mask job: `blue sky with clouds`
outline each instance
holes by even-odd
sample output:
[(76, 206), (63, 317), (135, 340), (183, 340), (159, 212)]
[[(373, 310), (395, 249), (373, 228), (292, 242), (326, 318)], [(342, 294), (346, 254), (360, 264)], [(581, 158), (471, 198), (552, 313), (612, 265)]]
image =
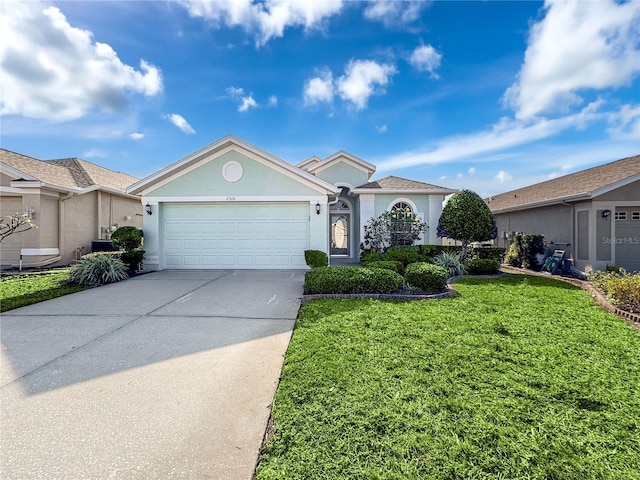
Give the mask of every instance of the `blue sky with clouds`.
[(79, 157), (141, 178), (230, 133), (295, 164), (313, 155), (327, 156), (342, 148), (378, 166), (377, 178), (391, 174), (454, 188), (470, 188), (486, 196), (640, 153), (640, 2), (589, 1), (507, 2), (478, 2), (253, 0), (100, 2), (88, 1), (4, 1), (0, 8), (1, 113), (1, 147), (38, 158)]

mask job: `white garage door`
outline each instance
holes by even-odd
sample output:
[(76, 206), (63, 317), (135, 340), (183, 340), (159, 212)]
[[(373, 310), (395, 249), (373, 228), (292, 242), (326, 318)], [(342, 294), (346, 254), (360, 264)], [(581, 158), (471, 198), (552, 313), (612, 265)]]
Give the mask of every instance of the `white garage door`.
[[(2, 242), (0, 248), (0, 265), (5, 266), (10, 266), (18, 264), (22, 245), (23, 235), (18, 233), (7, 237)], [(8, 215), (12, 215), (23, 210), (21, 197), (3, 197), (1, 203), (2, 210), (0, 213), (3, 216)]]
[(164, 261), (165, 267), (169, 269), (253, 269), (306, 268), (303, 251), (309, 247), (309, 203), (268, 203), (248, 204), (244, 203), (226, 204), (165, 204), (163, 209)]
[(616, 238), (615, 253), (615, 264), (623, 267), (629, 271), (640, 271), (640, 208), (622, 208), (618, 207), (615, 211), (615, 234)]

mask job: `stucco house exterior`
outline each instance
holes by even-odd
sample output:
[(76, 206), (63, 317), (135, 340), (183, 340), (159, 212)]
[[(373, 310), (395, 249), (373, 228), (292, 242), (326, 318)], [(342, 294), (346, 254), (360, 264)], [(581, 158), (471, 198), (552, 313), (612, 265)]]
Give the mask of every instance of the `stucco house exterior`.
[(304, 250), (315, 249), (326, 252), (333, 263), (357, 261), (364, 224), (384, 211), (402, 207), (432, 226), (424, 234), (421, 243), (439, 243), (436, 228), (445, 196), (455, 191), (446, 188), (396, 177), (387, 177), (371, 182), (375, 166), (345, 151), (340, 151), (324, 159), (312, 157), (295, 166), (236, 137), (226, 136), (130, 186), (126, 191), (132, 195), (140, 195), (145, 211), (143, 229), (145, 233), (145, 269), (206, 269), (223, 268), (246, 269), (305, 269)]
[(8, 236), (0, 243), (1, 265), (6, 268), (19, 266), (22, 257), (22, 267), (33, 267), (65, 265), (91, 251), (92, 240), (106, 239), (116, 227), (128, 225), (142, 227), (142, 210), (139, 197), (125, 193), (124, 189), (139, 179), (120, 172), (116, 172), (76, 158), (43, 161), (0, 148), (0, 212), (2, 216), (28, 212), (37, 228)]
[(574, 262), (574, 267), (583, 272), (587, 265), (602, 270), (609, 264), (621, 266), (630, 271), (640, 271), (640, 155), (637, 155), (526, 187), (511, 191), (485, 199), (496, 220), (499, 246), (508, 247), (513, 233), (543, 234), (548, 247), (564, 251)]

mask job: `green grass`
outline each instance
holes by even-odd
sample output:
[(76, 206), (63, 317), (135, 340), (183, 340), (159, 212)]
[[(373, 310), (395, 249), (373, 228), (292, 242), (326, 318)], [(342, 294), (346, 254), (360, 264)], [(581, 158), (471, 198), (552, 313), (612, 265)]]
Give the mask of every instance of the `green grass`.
[(621, 479), (640, 479), (640, 334), (622, 320), (595, 306), (587, 294), (568, 284), (540, 277), (513, 276), (500, 279), (464, 279), (456, 284), (457, 297), (438, 301), (402, 302), (366, 300), (317, 300), (302, 308), (285, 361), (273, 408), (275, 432), (261, 455), (256, 479)]
[(0, 278), (0, 313), (9, 310), (80, 291), (86, 288), (78, 285), (60, 283), (67, 280), (69, 273), (68, 269), (61, 269), (40, 273), (33, 273), (21, 275), (11, 275)]

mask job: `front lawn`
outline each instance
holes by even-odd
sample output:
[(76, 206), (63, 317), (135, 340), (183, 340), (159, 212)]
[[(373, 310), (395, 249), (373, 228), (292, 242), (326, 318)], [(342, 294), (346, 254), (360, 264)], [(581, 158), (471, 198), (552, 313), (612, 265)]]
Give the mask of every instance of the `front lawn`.
[(21, 275), (8, 275), (0, 278), (0, 313), (9, 310), (80, 291), (86, 288), (75, 284), (67, 284), (63, 283), (68, 279), (69, 273), (69, 269), (59, 269), (41, 273), (32, 273)]
[(456, 283), (457, 297), (438, 301), (316, 300), (302, 308), (286, 357), (273, 409), (275, 432), (261, 455), (256, 479), (563, 479), (640, 479), (640, 333), (622, 320), (596, 306), (584, 291), (552, 279), (516, 275), (498, 279), (465, 278)]

